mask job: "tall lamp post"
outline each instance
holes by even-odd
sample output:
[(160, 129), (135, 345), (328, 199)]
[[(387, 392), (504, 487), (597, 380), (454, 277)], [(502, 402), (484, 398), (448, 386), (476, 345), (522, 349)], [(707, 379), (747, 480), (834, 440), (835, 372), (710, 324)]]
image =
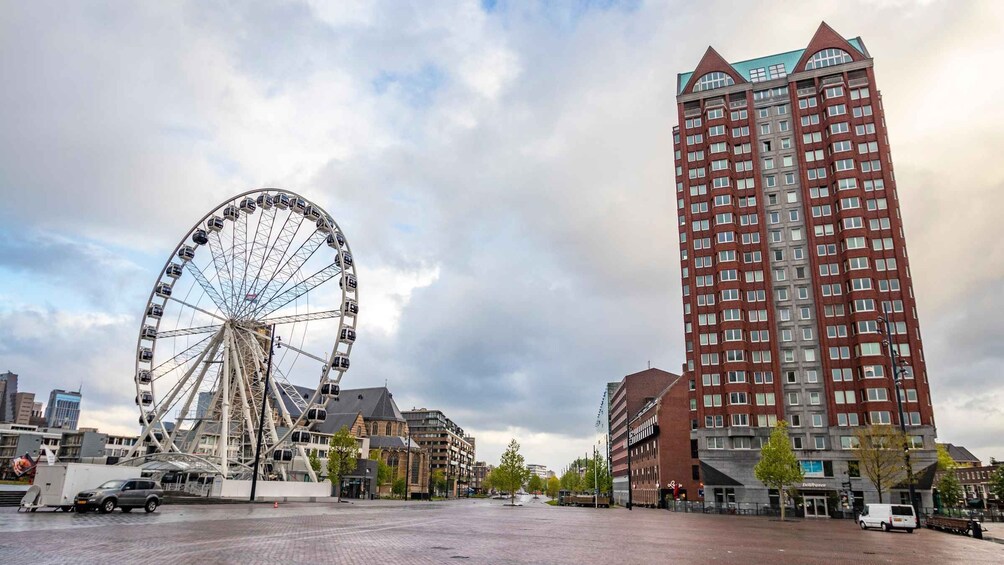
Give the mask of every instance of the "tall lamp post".
[(910, 441), (906, 433), (906, 424), (903, 407), (903, 399), (902, 376), (907, 370), (905, 366), (905, 360), (897, 360), (897, 348), (893, 343), (890, 318), (890, 313), (886, 308), (885, 316), (878, 319), (879, 323), (884, 324), (885, 342), (890, 360), (891, 369), (894, 380), (900, 427), (903, 435), (903, 448), (911, 506), (913, 506), (916, 515), (919, 511), (917, 506), (913, 472), (909, 453)]

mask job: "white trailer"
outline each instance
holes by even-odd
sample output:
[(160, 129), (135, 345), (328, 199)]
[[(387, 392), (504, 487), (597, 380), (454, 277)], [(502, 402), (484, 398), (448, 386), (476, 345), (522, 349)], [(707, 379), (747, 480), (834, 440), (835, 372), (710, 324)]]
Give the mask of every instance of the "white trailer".
[(38, 465), (33, 485), (22, 499), (21, 508), (28, 510), (34, 510), (43, 507), (52, 507), (67, 511), (74, 507), (74, 498), (79, 492), (92, 489), (110, 480), (135, 478), (140, 476), (141, 469), (136, 467), (72, 463), (57, 463), (53, 465)]

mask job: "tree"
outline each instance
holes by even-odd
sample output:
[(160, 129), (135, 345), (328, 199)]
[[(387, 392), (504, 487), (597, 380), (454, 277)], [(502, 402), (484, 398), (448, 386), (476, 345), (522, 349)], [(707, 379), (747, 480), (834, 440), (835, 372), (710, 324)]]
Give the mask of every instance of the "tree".
[(1004, 465), (998, 464), (993, 471), (989, 480), (989, 488), (992, 494), (996, 497), (998, 501), (1004, 501)]
[(950, 507), (957, 507), (964, 495), (962, 486), (954, 470), (951, 470), (943, 473), (938, 483), (938, 491), (940, 495), (942, 503)]
[(393, 481), (392, 490), (392, 495), (404, 497), (406, 490), (406, 482), (403, 477), (397, 479)]
[(377, 485), (382, 486), (391, 483), (393, 478), (393, 470), (383, 459), (381, 449), (371, 449), (369, 453), (369, 459), (377, 462)]
[(342, 426), (330, 439), (327, 465), (328, 477), (336, 491), (336, 496), (340, 496), (341, 478), (356, 468), (359, 452), (356, 439), (347, 426)]
[(757, 479), (764, 483), (767, 487), (776, 489), (780, 497), (781, 520), (785, 520), (785, 509), (784, 494), (789, 486), (802, 482), (804, 474), (792, 448), (791, 441), (788, 434), (786, 422), (780, 421), (773, 429), (767, 443), (762, 446), (760, 459), (754, 467), (754, 473)]
[(955, 470), (957, 464), (950, 455), (946, 447), (942, 444), (937, 444), (937, 467), (940, 477), (938, 481), (938, 490), (942, 503), (949, 507), (956, 507), (960, 499), (964, 496), (961, 484), (956, 475)]
[(570, 469), (564, 473), (560, 479), (560, 486), (561, 490), (566, 490), (572, 492), (580, 490), (581, 478), (576, 469)]
[(557, 477), (552, 477), (547, 479), (546, 486), (546, 495), (552, 499), (557, 497), (558, 493), (561, 488), (560, 481)]
[(604, 492), (608, 493), (612, 492), (612, 478), (610, 474), (609, 469), (604, 458), (594, 458), (586, 461), (584, 474), (581, 478), (581, 482), (580, 486), (582, 490), (591, 491), (598, 489), (600, 493)]
[(437, 469), (432, 473), (430, 482), (434, 492), (438, 493), (443, 491), (447, 488), (447, 484), (444, 472), (442, 469)]
[(502, 456), (500, 464), (493, 472), (493, 480), (497, 487), (510, 493), (511, 504), (515, 504), (516, 493), (526, 482), (530, 474), (525, 465), (525, 459), (519, 452), (520, 446), (516, 440), (512, 439)]
[(544, 486), (543, 481), (540, 476), (536, 474), (532, 474), (529, 479), (527, 487), (527, 490), (532, 493), (536, 494), (542, 491)]
[(869, 479), (878, 493), (880, 503), (883, 502), (883, 492), (903, 482), (908, 478), (902, 449), (905, 445), (905, 438), (902, 432), (889, 425), (874, 425), (857, 429), (854, 436), (856, 441), (855, 454), (859, 462), (859, 467), (863, 476)]
[(308, 459), (310, 466), (316, 475), (320, 478), (321, 467), (321, 463), (316, 449), (312, 449), (309, 455)]

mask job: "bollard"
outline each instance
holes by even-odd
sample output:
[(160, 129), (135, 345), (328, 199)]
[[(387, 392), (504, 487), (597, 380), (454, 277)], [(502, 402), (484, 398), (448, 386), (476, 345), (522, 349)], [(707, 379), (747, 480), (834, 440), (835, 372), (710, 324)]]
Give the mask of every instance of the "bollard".
[(274, 501), (273, 506), (274, 509), (276, 509), (280, 506), (279, 505), (278, 501)]

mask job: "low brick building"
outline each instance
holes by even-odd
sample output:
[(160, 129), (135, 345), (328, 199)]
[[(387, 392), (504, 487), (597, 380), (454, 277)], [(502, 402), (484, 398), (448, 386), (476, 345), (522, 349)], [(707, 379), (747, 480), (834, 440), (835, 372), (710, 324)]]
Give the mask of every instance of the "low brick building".
[(682, 500), (699, 500), (700, 474), (696, 450), (692, 449), (690, 434), (690, 422), (688, 378), (673, 374), (673, 380), (638, 412), (630, 421), (630, 447), (629, 462), (633, 505), (662, 506), (676, 498)]
[(625, 376), (613, 389), (612, 395), (608, 390), (610, 400), (608, 418), (610, 461), (614, 503), (626, 504), (628, 496), (628, 455), (627, 451), (628, 431), (628, 424), (647, 404), (651, 402), (679, 376), (657, 368), (649, 369)]

